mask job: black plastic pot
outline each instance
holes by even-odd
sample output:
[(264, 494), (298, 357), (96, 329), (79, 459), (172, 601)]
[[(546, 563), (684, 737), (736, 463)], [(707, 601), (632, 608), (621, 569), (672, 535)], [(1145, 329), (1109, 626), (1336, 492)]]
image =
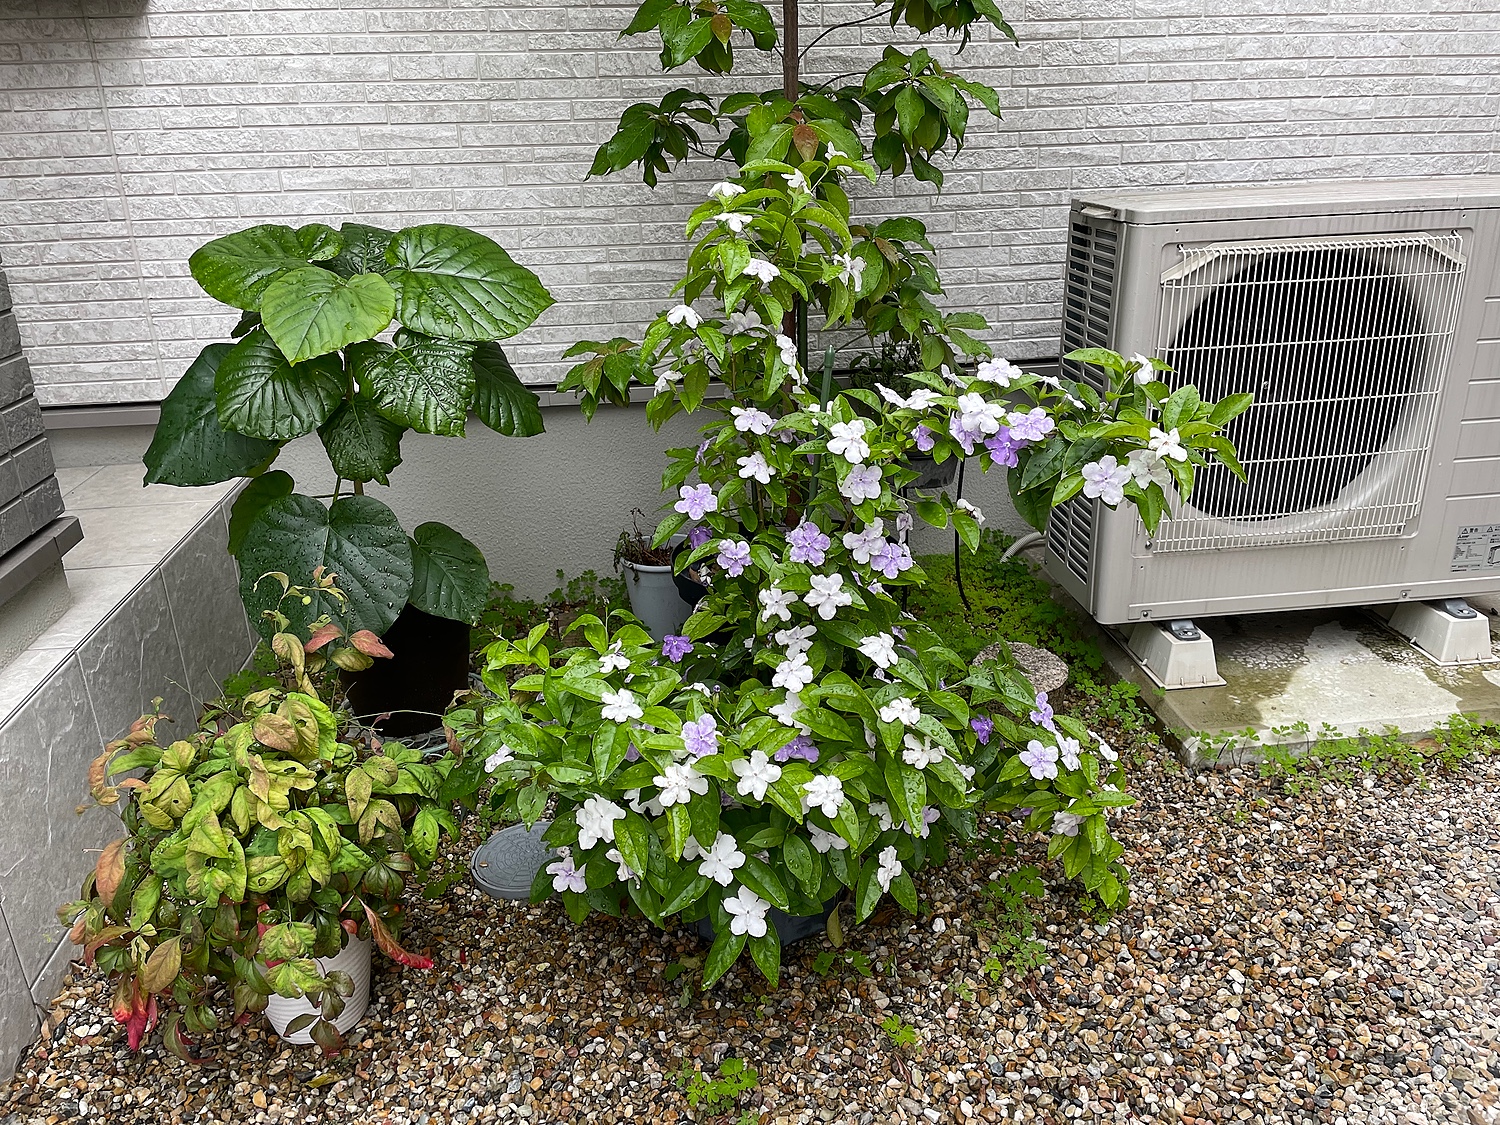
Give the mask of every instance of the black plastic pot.
[(920, 454), (912, 454), (907, 457), (907, 466), (921, 475), (903, 488), (910, 490), (937, 490), (949, 488), (955, 480), (960, 463), (960, 458), (952, 457), (940, 464), (930, 457)]
[[(825, 931), (828, 919), (840, 900), (840, 895), (826, 902), (823, 911), (816, 915), (789, 915), (774, 907), (770, 909), (767, 916), (771, 921), (783, 947)], [(696, 922), (696, 930), (701, 939), (710, 943), (715, 940), (716, 934), (711, 918), (706, 917)]]
[(467, 623), (434, 616), (408, 604), (381, 639), (393, 654), (391, 658), (377, 658), (371, 668), (361, 672), (342, 674), (354, 712), (367, 720), (384, 714), (374, 725), (380, 734), (397, 739), (429, 732), (440, 726), (442, 716), (450, 707), (455, 693), (468, 688), (470, 629)]

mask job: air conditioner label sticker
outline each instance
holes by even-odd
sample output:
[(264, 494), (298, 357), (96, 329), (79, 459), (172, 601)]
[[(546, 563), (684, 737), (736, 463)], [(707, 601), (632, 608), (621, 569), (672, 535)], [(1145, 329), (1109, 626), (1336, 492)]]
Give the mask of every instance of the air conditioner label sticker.
[(1495, 569), (1500, 569), (1500, 524), (1464, 526), (1460, 528), (1456, 539), (1451, 570), (1455, 572), (1464, 572)]

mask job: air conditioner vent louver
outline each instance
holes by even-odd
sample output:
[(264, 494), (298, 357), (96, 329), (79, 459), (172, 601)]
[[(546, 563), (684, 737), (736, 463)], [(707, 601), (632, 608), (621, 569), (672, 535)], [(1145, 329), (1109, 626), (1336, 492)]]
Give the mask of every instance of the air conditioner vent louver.
[[(1112, 226), (1091, 222), (1075, 216), (1070, 226), (1068, 256), (1065, 284), (1062, 337), (1062, 354), (1081, 348), (1110, 346), (1119, 253), (1119, 234)], [(1066, 377), (1088, 382), (1102, 392), (1104, 385), (1099, 369), (1064, 360), (1062, 366)]]
[(1163, 274), (1158, 354), (1175, 369), (1174, 382), (1194, 383), (1206, 399), (1248, 390), (1256, 403), (1227, 430), (1251, 479), (1243, 484), (1221, 465), (1202, 470), (1189, 505), (1177, 505), (1153, 545), (1157, 550), (1187, 550), (1399, 536), (1419, 508), (1440, 385), (1454, 328), (1464, 262), (1458, 235), (1412, 234), (1227, 243), (1181, 249), (1182, 261)]
[(1052, 511), (1047, 524), (1047, 547), (1080, 582), (1088, 583), (1094, 526), (1094, 502), (1076, 496)]

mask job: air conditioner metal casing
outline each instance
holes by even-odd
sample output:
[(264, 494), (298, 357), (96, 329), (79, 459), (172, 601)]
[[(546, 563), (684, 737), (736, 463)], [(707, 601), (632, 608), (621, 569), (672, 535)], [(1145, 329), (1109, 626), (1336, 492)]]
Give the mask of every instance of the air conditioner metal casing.
[[(1161, 354), (1175, 327), (1163, 322), (1164, 276), (1182, 269), (1185, 248), (1312, 239), (1422, 248), (1440, 256), (1457, 247), (1462, 266), (1449, 335), (1428, 403), (1432, 411), (1412, 500), (1388, 526), (1323, 540), (1173, 550), (1151, 542), (1136, 512), (1126, 504), (1117, 511), (1079, 497), (1055, 511), (1047, 532), (1046, 570), (1103, 624), (1435, 599), (1500, 592), (1500, 555), (1477, 568), (1472, 557), (1455, 570), (1454, 553), (1461, 534), (1471, 543), (1480, 529), (1500, 528), (1500, 177), (1486, 176), (1107, 194), (1075, 199), (1070, 214), (1068, 267), (1064, 297), (1063, 351), (1097, 345), (1125, 353)], [(1083, 379), (1085, 369), (1066, 363), (1067, 375)]]

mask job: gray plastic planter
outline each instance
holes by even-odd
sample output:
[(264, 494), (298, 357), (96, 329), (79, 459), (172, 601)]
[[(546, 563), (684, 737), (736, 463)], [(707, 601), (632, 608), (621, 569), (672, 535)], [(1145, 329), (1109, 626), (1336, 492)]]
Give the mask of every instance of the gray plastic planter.
[(622, 560), (622, 568), (632, 612), (644, 623), (647, 629), (658, 642), (668, 634), (678, 634), (693, 608), (681, 597), (671, 566), (643, 565)]

